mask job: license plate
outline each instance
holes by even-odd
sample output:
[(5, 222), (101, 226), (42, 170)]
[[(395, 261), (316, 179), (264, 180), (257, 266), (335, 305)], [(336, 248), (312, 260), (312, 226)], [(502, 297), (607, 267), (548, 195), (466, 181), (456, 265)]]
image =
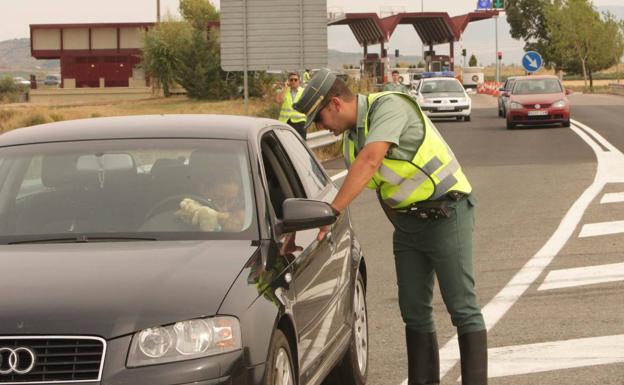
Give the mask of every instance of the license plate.
[(528, 114), (530, 116), (543, 116), (548, 115), (548, 111), (544, 110), (532, 110), (534, 111), (529, 111)]
[(454, 110), (454, 107), (452, 106), (442, 106), (438, 107), (438, 110), (441, 111), (450, 111)]

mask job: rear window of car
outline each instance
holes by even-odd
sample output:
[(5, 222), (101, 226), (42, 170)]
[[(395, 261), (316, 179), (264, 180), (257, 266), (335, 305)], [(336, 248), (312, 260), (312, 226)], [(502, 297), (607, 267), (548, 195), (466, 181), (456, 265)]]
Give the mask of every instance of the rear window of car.
[(98, 239), (145, 238), (159, 240), (218, 239), (257, 239), (256, 209), (246, 141), (207, 139), (135, 139), (53, 143), (17, 146), (0, 149), (0, 242), (9, 243), (27, 240), (84, 237)]
[(513, 86), (512, 94), (518, 95), (539, 94), (560, 93), (564, 91), (558, 79), (524, 79), (522, 80), (516, 80)]
[(430, 93), (463, 93), (464, 89), (458, 81), (454, 79), (437, 79), (433, 80), (424, 80), (422, 86), (421, 93), (425, 94)]

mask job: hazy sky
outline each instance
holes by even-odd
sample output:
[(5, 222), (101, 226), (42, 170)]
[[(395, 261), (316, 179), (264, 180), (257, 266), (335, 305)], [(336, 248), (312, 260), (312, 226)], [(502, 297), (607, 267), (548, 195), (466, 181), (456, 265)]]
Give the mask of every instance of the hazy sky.
[[(0, 0), (0, 13), (3, 17), (3, 22), (0, 26), (0, 41), (15, 38), (29, 37), (29, 24), (54, 23), (123, 22), (147, 22), (156, 20), (156, 0)], [(328, 0), (328, 9), (349, 12), (372, 12), (383, 13), (390, 10), (412, 12), (421, 11), (421, 0)], [(446, 11), (452, 16), (466, 13), (475, 9), (477, 0), (423, 0), (424, 11)], [(398, 26), (390, 42), (390, 49), (399, 48), (402, 53), (419, 53), (421, 49), (420, 42), (412, 26)], [(359, 52), (360, 48), (347, 26), (328, 28), (328, 48), (354, 52)], [(477, 42), (471, 39), (471, 33), (481, 28), (494, 28), (494, 22), (490, 20), (472, 24), (468, 28), (464, 37), (464, 46), (470, 52), (475, 51), (480, 56), (490, 57), (494, 55), (493, 42)], [(503, 17), (499, 22), (500, 43), (498, 48), (510, 52), (521, 51), (522, 43), (510, 38), (508, 32), (509, 28)], [(161, 0), (161, 8), (164, 15), (168, 10), (177, 15), (178, 0)], [(595, 6), (614, 5), (621, 5), (623, 0), (594, 0)], [(519, 54), (514, 54), (510, 58), (514, 62)], [(214, 4), (219, 6), (218, 0)]]

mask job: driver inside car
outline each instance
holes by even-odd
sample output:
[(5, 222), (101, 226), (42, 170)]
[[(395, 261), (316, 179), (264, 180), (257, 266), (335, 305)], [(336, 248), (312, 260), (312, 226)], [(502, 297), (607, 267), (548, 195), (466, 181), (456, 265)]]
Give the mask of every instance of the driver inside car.
[(235, 170), (225, 168), (213, 169), (203, 174), (198, 184), (197, 192), (198, 197), (203, 198), (202, 202), (192, 197), (184, 198), (179, 204), (179, 208), (175, 214), (178, 219), (187, 224), (202, 231), (213, 232), (217, 231), (230, 232), (236, 232), (241, 231), (244, 223), (244, 206), (240, 182)]

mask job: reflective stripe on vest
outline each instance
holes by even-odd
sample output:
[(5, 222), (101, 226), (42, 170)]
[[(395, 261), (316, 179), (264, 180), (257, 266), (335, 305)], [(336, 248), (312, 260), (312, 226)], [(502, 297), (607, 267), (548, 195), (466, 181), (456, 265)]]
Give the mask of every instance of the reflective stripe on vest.
[[(374, 107), (375, 102), (381, 97), (391, 94), (399, 95), (409, 101), (417, 112), (422, 117), (424, 124), (424, 136), (420, 146), (411, 162), (403, 160), (384, 158), (380, 167), (369, 183), (367, 187), (374, 189), (379, 189), (381, 198), (392, 208), (405, 208), (416, 202), (433, 199), (438, 199), (448, 192), (455, 191), (469, 194), (473, 189), (462, 171), (459, 163), (452, 152), (435, 127), (427, 117), (423, 115), (418, 105), (410, 96), (396, 92), (384, 92), (368, 95), (368, 107), (364, 125), (364, 136), (368, 137), (369, 116)], [(349, 139), (347, 131), (343, 135), (343, 153), (348, 168), (356, 157), (356, 147), (354, 142)]]
[(302, 94), (304, 89), (303, 87), (299, 87), (296, 94), (294, 102), (292, 98), (290, 90), (286, 93), (284, 100), (282, 103), (280, 112), (279, 121), (286, 122), (289, 120), (294, 123), (302, 122), (306, 122), (306, 115), (297, 111), (292, 107), (294, 103), (298, 101)]

